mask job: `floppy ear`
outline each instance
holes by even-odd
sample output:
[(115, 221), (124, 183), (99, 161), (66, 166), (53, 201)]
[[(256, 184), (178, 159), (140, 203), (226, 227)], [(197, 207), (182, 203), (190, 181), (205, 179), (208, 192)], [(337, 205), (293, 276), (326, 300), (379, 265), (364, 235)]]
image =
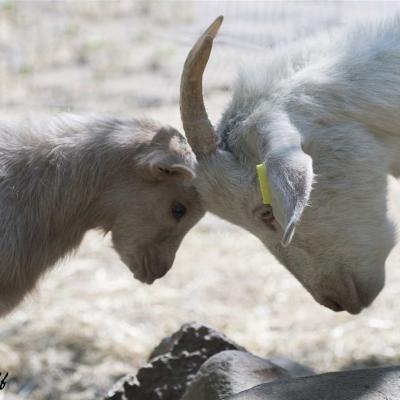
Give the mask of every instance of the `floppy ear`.
[(151, 166), (151, 174), (155, 180), (159, 180), (175, 182), (187, 181), (191, 181), (195, 177), (195, 173), (193, 169), (187, 165), (176, 163), (170, 162), (164, 162), (153, 164)]
[(309, 201), (312, 188), (313, 176), (312, 158), (302, 150), (300, 133), (293, 127), (287, 119), (283, 118), (275, 122), (261, 128), (267, 139), (267, 147), (265, 159), (271, 194), (273, 211), (274, 215), (284, 230), (284, 234), (281, 242), (283, 246), (288, 246), (293, 238), (295, 228), (301, 217), (303, 212)]
[(182, 156), (178, 154), (172, 154), (161, 149), (156, 149), (151, 151), (142, 158), (139, 165), (146, 179), (157, 181), (163, 181), (173, 183), (177, 183), (185, 181), (191, 181), (195, 176), (195, 156), (189, 157), (187, 153)]
[(299, 221), (304, 209), (307, 205), (309, 200), (312, 186), (313, 178), (312, 159), (301, 150), (288, 148), (280, 153), (276, 153), (267, 157), (266, 163), (273, 205), (274, 214), (284, 229), (284, 234), (281, 242), (283, 246), (289, 245), (294, 235), (296, 225)]

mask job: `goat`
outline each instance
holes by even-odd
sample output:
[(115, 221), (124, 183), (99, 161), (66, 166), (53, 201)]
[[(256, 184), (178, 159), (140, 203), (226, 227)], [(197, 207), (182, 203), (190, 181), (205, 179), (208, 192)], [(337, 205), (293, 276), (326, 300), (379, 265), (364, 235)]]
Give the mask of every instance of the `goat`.
[[(386, 259), (395, 242), (395, 229), (387, 211), (387, 175), (400, 176), (400, 17), (382, 22), (366, 24), (321, 36), (305, 43), (284, 48), (243, 68), (235, 85), (232, 99), (215, 131), (209, 120), (203, 102), (202, 78), (215, 37), (223, 20), (220, 16), (199, 39), (187, 57), (181, 79), (181, 117), (186, 135), (198, 159), (197, 177), (194, 182), (208, 210), (246, 229), (256, 235), (266, 246), (295, 276), (319, 303), (335, 311), (346, 311), (356, 314), (371, 304), (384, 285)], [(265, 163), (272, 205), (263, 204), (256, 176), (256, 164)]]
[(34, 287), (40, 276), (57, 261), (79, 245), (86, 231), (97, 227), (106, 232), (111, 231), (114, 248), (138, 280), (149, 284), (161, 277), (170, 269), (176, 252), (184, 235), (205, 213), (196, 191), (189, 182), (193, 179), (196, 159), (185, 138), (173, 128), (152, 122), (101, 116), (77, 116), (65, 114), (59, 116), (0, 122), (0, 316), (13, 309)]

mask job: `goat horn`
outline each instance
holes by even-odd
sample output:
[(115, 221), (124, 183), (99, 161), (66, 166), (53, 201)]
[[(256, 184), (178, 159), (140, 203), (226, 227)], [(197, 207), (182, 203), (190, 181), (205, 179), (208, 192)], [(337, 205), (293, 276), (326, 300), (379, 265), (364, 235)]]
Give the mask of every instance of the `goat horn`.
[(223, 17), (219, 16), (202, 35), (197, 41), (187, 56), (181, 78), (180, 95), (180, 109), (183, 126), (185, 132), (189, 143), (196, 154), (209, 154), (216, 151), (218, 144), (217, 136), (213, 127), (208, 117), (203, 100), (202, 83), (203, 74), (211, 52), (213, 42), (223, 21)]

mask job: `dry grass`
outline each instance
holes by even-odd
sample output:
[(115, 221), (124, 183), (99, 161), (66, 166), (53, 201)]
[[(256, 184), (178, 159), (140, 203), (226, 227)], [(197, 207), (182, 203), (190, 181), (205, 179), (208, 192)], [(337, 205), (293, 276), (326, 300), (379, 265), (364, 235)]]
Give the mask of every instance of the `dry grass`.
[[(149, 352), (162, 337), (176, 330), (184, 321), (197, 320), (212, 325), (259, 355), (277, 355), (289, 357), (323, 371), (357, 366), (400, 362), (398, 326), (399, 320), (398, 298), (400, 294), (399, 248), (392, 255), (388, 264), (388, 281), (385, 289), (373, 306), (358, 317), (333, 313), (316, 304), (293, 277), (272, 258), (257, 240), (246, 232), (208, 215), (186, 238), (180, 250), (174, 267), (166, 277), (152, 286), (145, 286), (135, 281), (110, 247), (110, 241), (94, 232), (89, 233), (79, 251), (48, 274), (35, 294), (11, 315), (0, 321), (0, 371), (8, 371), (12, 379), (4, 391), (0, 391), (0, 399), (56, 400), (61, 399), (82, 400), (100, 398), (117, 378), (143, 364)], [(290, 39), (375, 13), (378, 9), (389, 12), (399, 4), (377, 4), (313, 3), (193, 3), (106, 1), (43, 2), (13, 2), (2, 0), (0, 4), (0, 87), (3, 113), (18, 114), (28, 111), (107, 111), (124, 115), (149, 116), (179, 126), (178, 103), (178, 84), (180, 69), (186, 52), (196, 33), (221, 11), (228, 17), (208, 72), (206, 89), (210, 113), (215, 121), (229, 96), (229, 85), (239, 58)]]

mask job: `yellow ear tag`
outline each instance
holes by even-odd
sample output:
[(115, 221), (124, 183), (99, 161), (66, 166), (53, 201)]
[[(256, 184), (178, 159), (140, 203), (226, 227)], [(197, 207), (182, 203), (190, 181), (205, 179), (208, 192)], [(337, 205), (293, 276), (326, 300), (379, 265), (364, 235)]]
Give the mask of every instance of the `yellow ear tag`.
[(263, 203), (267, 205), (271, 205), (272, 204), (268, 180), (266, 167), (265, 163), (263, 163), (258, 165), (257, 164), (256, 169), (258, 178), (261, 192), (263, 201)]

